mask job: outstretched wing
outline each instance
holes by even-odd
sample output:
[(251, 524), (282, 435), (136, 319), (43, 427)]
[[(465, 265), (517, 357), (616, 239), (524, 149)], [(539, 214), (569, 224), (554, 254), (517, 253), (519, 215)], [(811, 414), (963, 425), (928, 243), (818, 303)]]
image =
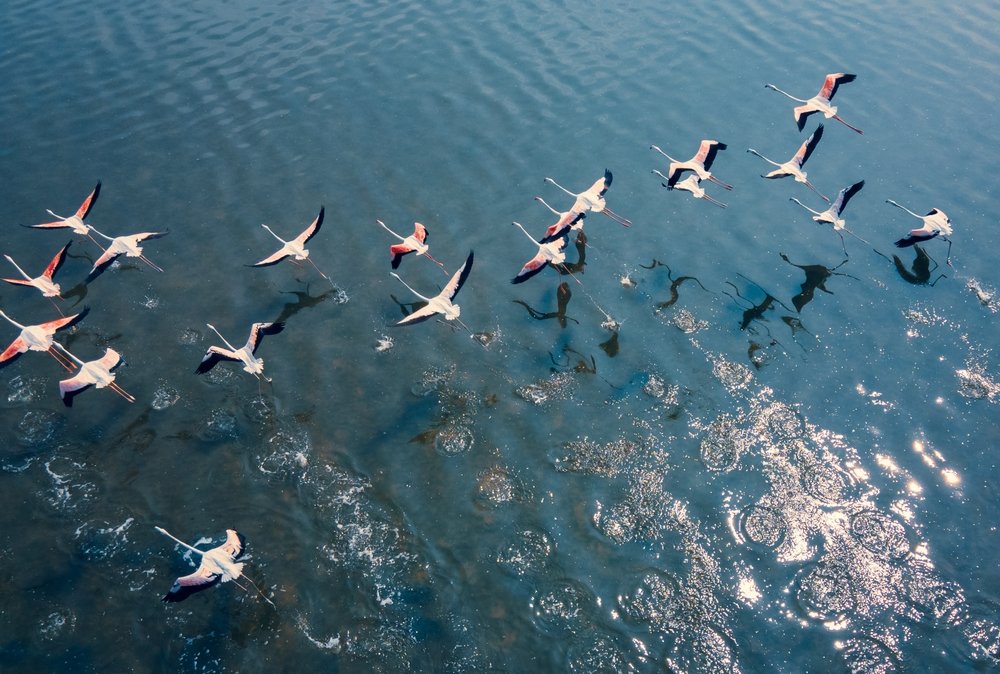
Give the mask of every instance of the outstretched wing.
[(60, 380), (59, 385), (60, 395), (66, 407), (72, 407), (73, 398), (87, 389), (95, 383), (89, 378), (85, 378), (82, 371), (77, 376), (64, 380)]
[(840, 85), (854, 81), (856, 78), (856, 74), (838, 73), (827, 75), (822, 86), (817, 95), (828, 100), (832, 99)]
[(178, 602), (183, 600), (192, 594), (207, 588), (213, 585), (219, 581), (221, 576), (210, 571), (202, 564), (195, 572), (186, 576), (178, 577), (162, 600), (166, 602)]
[(548, 260), (540, 250), (533, 258), (526, 263), (512, 280), (511, 284), (519, 284), (540, 273), (548, 264)]
[(309, 226), (294, 239), (295, 241), (304, 246), (308, 241), (316, 235), (322, 226), (325, 214), (325, 207), (322, 205), (317, 217)]
[(143, 241), (160, 238), (167, 235), (169, 232), (144, 232), (120, 238), (129, 239), (133, 245), (135, 245)]
[(793, 107), (793, 116), (796, 122), (799, 131), (803, 130), (809, 116), (819, 111), (808, 105), (804, 105), (802, 106)]
[(907, 236), (894, 242), (894, 245), (901, 248), (913, 246), (915, 244), (935, 238), (940, 234), (939, 230), (929, 232), (922, 228), (919, 229), (911, 230)]
[(107, 348), (104, 356), (98, 361), (101, 367), (102, 367), (110, 372), (120, 364), (121, 360), (120, 354), (111, 348)]
[(413, 236), (421, 243), (425, 243), (428, 237), (428, 233), (426, 227), (422, 224), (418, 222), (414, 222), (414, 232)]
[(117, 257), (122, 253), (116, 250), (114, 246), (109, 246), (95, 262), (91, 271), (88, 275), (88, 281), (94, 278), (101, 272)]
[(856, 194), (864, 187), (865, 181), (863, 180), (841, 190), (838, 194), (832, 205), (832, 207), (838, 215), (840, 214), (847, 205), (851, 198)]
[(44, 276), (51, 280), (53, 276), (59, 269), (62, 265), (65, 259), (68, 249), (72, 243), (72, 241), (70, 241), (55, 255), (43, 272), (43, 276)]
[(202, 374), (207, 372), (213, 368), (216, 364), (223, 360), (230, 361), (240, 361), (234, 352), (224, 348), (215, 346), (210, 346), (202, 360), (194, 372), (197, 374)]
[(101, 186), (101, 181), (98, 182), (94, 189), (90, 194), (83, 202), (75, 214), (81, 220), (85, 219), (95, 204), (100, 192)]
[(249, 336), (244, 348), (248, 350), (252, 353), (255, 353), (265, 335), (271, 335), (280, 333), (285, 327), (285, 322), (272, 322), (270, 323), (254, 323), (251, 328)]
[(401, 320), (394, 324), (394, 326), (399, 326), (419, 323), (427, 320), (439, 312), (428, 303), (419, 309), (412, 312)]
[(32, 286), (33, 284), (30, 280), (18, 279), (2, 278), (3, 281), (12, 284), (19, 285)]
[(800, 167), (807, 161), (815, 149), (823, 135), (824, 127), (821, 123), (817, 128), (806, 140), (800, 147), (794, 158)]
[(274, 265), (283, 260), (291, 255), (284, 246), (282, 248), (270, 256), (250, 266), (255, 267), (261, 267)]
[(566, 211), (556, 223), (547, 228), (543, 236), (538, 242), (541, 244), (549, 243), (567, 234), (568, 230), (580, 221), (586, 219), (586, 213), (580, 212)]
[(398, 269), (402, 259), (406, 255), (412, 253), (415, 249), (406, 244), (395, 244), (390, 246), (391, 264), (392, 269)]
[(38, 325), (48, 334), (52, 334), (60, 330), (66, 329), (76, 324), (84, 318), (90, 311), (90, 307), (85, 307), (82, 311), (77, 314), (43, 323)]
[(246, 538), (233, 529), (226, 529), (227, 541), (218, 547), (228, 555), (230, 559), (234, 561), (242, 555), (245, 547), (246, 542)]
[(698, 151), (692, 160), (702, 162), (705, 169), (709, 169), (716, 156), (718, 151), (727, 149), (727, 145), (715, 140), (702, 140)]
[(440, 294), (452, 301), (466, 281), (472, 269), (474, 258), (474, 253), (471, 249), (470, 253), (465, 262), (455, 273)]
[(17, 337), (0, 355), (0, 368), (7, 366), (28, 350), (28, 345), (21, 337)]

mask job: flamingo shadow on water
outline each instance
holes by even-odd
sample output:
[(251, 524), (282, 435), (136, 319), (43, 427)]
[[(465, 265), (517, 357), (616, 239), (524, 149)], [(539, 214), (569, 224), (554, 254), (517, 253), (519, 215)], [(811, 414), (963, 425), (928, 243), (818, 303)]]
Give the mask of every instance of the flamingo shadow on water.
[(570, 289), (569, 284), (565, 282), (561, 282), (557, 289), (557, 311), (551, 312), (540, 312), (531, 307), (522, 300), (511, 300), (515, 303), (522, 305), (528, 312), (531, 318), (539, 321), (543, 320), (556, 319), (562, 328), (567, 328), (567, 321), (572, 321), (577, 324), (580, 324), (575, 318), (569, 317), (566, 313), (569, 302), (572, 296)]
[(219, 583), (231, 582), (245, 592), (249, 593), (249, 588), (241, 584), (237, 579), (241, 578), (249, 582), (260, 597), (273, 606), (276, 606), (243, 571), (246, 562), (251, 558), (244, 554), (246, 539), (234, 529), (226, 529), (226, 541), (217, 547), (203, 551), (180, 540), (161, 527), (155, 526), (156, 530), (192, 552), (200, 556), (201, 560), (197, 569), (191, 574), (177, 578), (161, 601), (168, 602), (180, 602), (195, 593)]
[(680, 276), (675, 279), (672, 274), (671, 268), (666, 264), (654, 258), (649, 266), (639, 264), (640, 267), (651, 270), (659, 266), (664, 266), (667, 270), (668, 278), (671, 282), (669, 290), (670, 296), (669, 300), (661, 302), (655, 303), (655, 310), (660, 311), (676, 304), (679, 299), (679, 289), (686, 281), (694, 281), (703, 291), (710, 292), (696, 277), (690, 276)]
[(934, 281), (930, 282), (931, 275), (938, 267), (937, 262), (932, 259), (920, 245), (912, 245), (916, 255), (910, 269), (906, 268), (902, 260), (896, 255), (892, 256), (893, 262), (900, 277), (908, 283), (915, 285), (927, 285), (933, 287), (941, 278), (947, 278), (946, 274), (940, 274)]
[(823, 265), (816, 264), (810, 265), (802, 265), (791, 262), (784, 253), (779, 253), (780, 258), (790, 265), (798, 268), (804, 272), (806, 276), (800, 287), (800, 292), (791, 299), (792, 303), (797, 312), (801, 313), (802, 308), (814, 299), (815, 292), (817, 289), (828, 294), (834, 294), (825, 285), (827, 280), (834, 276), (844, 276), (856, 280), (861, 280), (848, 274), (835, 271), (848, 262), (846, 258), (833, 268), (828, 268)]
[(281, 324), (285, 323), (289, 318), (302, 311), (318, 305), (326, 301), (339, 291), (335, 288), (328, 290), (314, 296), (309, 294), (310, 290), (309, 284), (306, 284), (306, 291), (283, 291), (283, 294), (291, 294), (296, 297), (296, 301), (287, 303), (283, 306), (279, 316), (272, 322)]

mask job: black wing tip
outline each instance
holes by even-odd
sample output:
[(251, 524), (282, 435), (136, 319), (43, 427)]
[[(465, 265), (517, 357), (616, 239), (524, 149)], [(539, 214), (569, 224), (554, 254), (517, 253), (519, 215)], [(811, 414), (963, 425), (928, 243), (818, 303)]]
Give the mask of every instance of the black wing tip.
[(857, 78), (857, 74), (847, 73), (842, 73), (838, 80), (840, 82), (844, 83), (853, 81)]
[(715, 141), (716, 143), (716, 148), (719, 150), (726, 150), (728, 146), (726, 144), (719, 141)]

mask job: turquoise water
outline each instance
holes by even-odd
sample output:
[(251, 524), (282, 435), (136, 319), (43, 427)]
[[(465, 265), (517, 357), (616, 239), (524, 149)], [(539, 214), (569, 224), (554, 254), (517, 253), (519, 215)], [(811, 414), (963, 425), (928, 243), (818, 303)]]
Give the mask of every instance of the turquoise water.
[[(35, 274), (67, 240), (75, 239), (58, 279), (66, 292), (59, 309), (92, 311), (63, 344), (88, 361), (111, 346), (125, 357), (116, 381), (138, 400), (131, 405), (107, 390), (88, 390), (67, 410), (57, 396), (62, 369), (44, 354), (28, 353), (0, 372), (2, 459), (0, 666), (4, 671), (262, 671), (887, 672), (991, 671), (1000, 661), (1000, 599), (996, 571), (1000, 368), (995, 351), (1000, 295), (993, 251), (1000, 12), (994, 4), (838, 3), (798, 10), (767, 3), (662, 5), (387, 3), (15, 3), (3, 8), (0, 168), (4, 189), (2, 250)], [(441, 321), (392, 328), (416, 298), (389, 274), (388, 236), (376, 219), (407, 235), (417, 220), (429, 227), (431, 254), (453, 272), (474, 248), (475, 268), (456, 300), (474, 337)], [(511, 220), (538, 234), (555, 219), (532, 196), (565, 210), (572, 201), (542, 178), (582, 191), (608, 167), (615, 174), (607, 204), (634, 223), (628, 230), (599, 214), (590, 214), (576, 280), (549, 270), (517, 287), (508, 281), (535, 251)], [(190, 542), (219, 543), (230, 526), (249, 540), (248, 575), (273, 598), (276, 610), (227, 583), (173, 605), (158, 600), (194, 563), (152, 527), (159, 525)], [(170, 230), (144, 248), (163, 273), (127, 258), (85, 285), (98, 248), (71, 233), (23, 229), (74, 210), (99, 179), (104, 187), (88, 221), (106, 234)], [(820, 209), (819, 197), (791, 179), (764, 181), (768, 166), (746, 148), (784, 162), (820, 120), (826, 134), (805, 168), (827, 196), (863, 178), (867, 184), (846, 210), (846, 243), (788, 199)], [(662, 187), (650, 171), (667, 169), (650, 144), (686, 159), (704, 137), (726, 142), (712, 170), (734, 190), (703, 183), (726, 210)], [(206, 322), (238, 344), (252, 322), (281, 319), (288, 327), (260, 345), (269, 385), (226, 363), (200, 378), (192, 372), (215, 337)], [(768, 82), (806, 99), (837, 70), (859, 74), (833, 101), (864, 136), (814, 115), (799, 134), (787, 99), (763, 87)], [(918, 222), (884, 200), (921, 212), (940, 207), (955, 225), (951, 264), (941, 239), (921, 245), (930, 276), (913, 272), (916, 250), (891, 246)], [(307, 226), (323, 204), (327, 221), (308, 249), (333, 286), (308, 266), (247, 267), (277, 248), (261, 222), (288, 238)], [(0, 308), (23, 323), (56, 318), (52, 304), (29, 289), (3, 285)], [(435, 295), (447, 278), (431, 263), (409, 255), (398, 272), (416, 290)], [(571, 293), (563, 321), (557, 315), (561, 282)]]

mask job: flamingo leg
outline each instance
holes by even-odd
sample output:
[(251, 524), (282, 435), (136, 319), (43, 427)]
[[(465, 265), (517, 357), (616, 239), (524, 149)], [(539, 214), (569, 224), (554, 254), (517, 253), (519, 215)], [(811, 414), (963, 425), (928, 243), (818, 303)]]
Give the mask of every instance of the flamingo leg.
[(428, 253), (424, 253), (424, 256), (441, 268), (447, 277), (449, 275), (448, 271), (442, 263), (438, 261), (434, 258)]
[(713, 182), (717, 184), (723, 188), (728, 190), (732, 190), (733, 186), (729, 184), (722, 181), (714, 176), (709, 176), (708, 179)]
[(807, 180), (803, 182), (811, 189), (815, 192), (828, 203), (830, 202), (830, 199), (821, 193), (810, 181)]
[(838, 115), (834, 115), (833, 118), (846, 126), (857, 133), (863, 135), (864, 132), (860, 129), (850, 124), (844, 120)]
[(952, 245), (952, 241), (949, 239), (944, 239), (948, 241), (948, 248), (946, 258), (946, 263), (948, 266), (953, 267), (953, 266), (950, 261), (950, 256)]
[(726, 204), (721, 202), (706, 194), (705, 194), (703, 198), (708, 201), (722, 208), (727, 208)]
[(609, 216), (611, 219), (625, 227), (631, 227), (631, 221), (621, 216), (605, 206), (602, 212)]
[[(244, 574), (242, 574), (241, 577), (248, 581), (252, 585), (259, 595), (262, 598), (274, 607), (276, 608), (276, 606), (259, 588), (254, 581)], [(244, 558), (249, 560), (249, 557)]]
[(71, 362), (53, 347), (49, 347), (47, 351), (63, 368), (72, 373), (74, 369)]
[(115, 383), (112, 382), (107, 385), (110, 389), (114, 391), (120, 395), (126, 400), (131, 403), (135, 403), (135, 398)]
[(332, 287), (336, 287), (330, 278), (317, 267), (313, 261), (309, 258), (306, 258), (309, 262), (320, 275), (331, 284)]
[(163, 272), (164, 270), (155, 264), (151, 261), (145, 256), (140, 254), (139, 257), (140, 259), (156, 271)]
[(51, 297), (49, 298), (48, 298), (50, 302), (60, 315), (61, 316), (65, 317), (65, 315), (62, 311), (61, 309)]

